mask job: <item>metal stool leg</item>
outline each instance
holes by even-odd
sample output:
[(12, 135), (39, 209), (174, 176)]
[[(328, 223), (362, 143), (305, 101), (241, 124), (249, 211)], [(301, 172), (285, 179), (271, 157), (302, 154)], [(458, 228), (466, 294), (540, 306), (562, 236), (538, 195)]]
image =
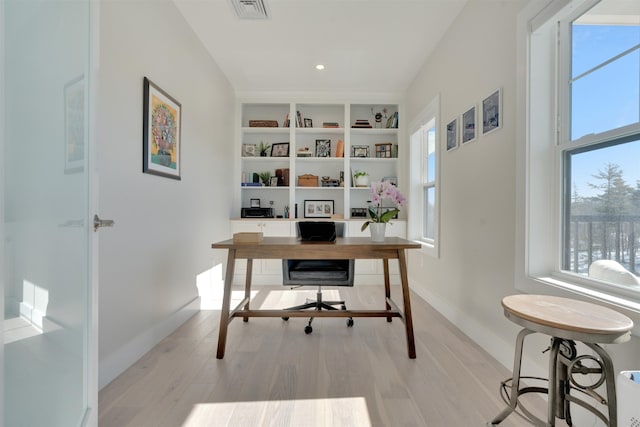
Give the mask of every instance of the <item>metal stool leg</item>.
[(547, 423), (548, 426), (555, 426), (555, 421), (558, 405), (561, 405), (559, 398), (561, 392), (560, 388), (558, 359), (560, 344), (564, 340), (554, 337), (552, 339), (551, 349), (549, 359), (549, 371), (548, 394), (548, 400)]
[(604, 349), (597, 344), (585, 343), (585, 344), (599, 355), (604, 365), (604, 370), (607, 398), (608, 416), (609, 414), (608, 425), (610, 427), (617, 427), (617, 403), (615, 381), (615, 376), (612, 359)]
[(512, 389), (508, 406), (490, 422), (489, 426), (494, 426), (499, 424), (516, 409), (519, 395), (520, 385), (521, 366), (523, 349), (524, 339), (527, 335), (534, 333), (535, 332), (525, 328), (520, 331), (517, 337), (514, 355), (514, 365), (512, 373)]

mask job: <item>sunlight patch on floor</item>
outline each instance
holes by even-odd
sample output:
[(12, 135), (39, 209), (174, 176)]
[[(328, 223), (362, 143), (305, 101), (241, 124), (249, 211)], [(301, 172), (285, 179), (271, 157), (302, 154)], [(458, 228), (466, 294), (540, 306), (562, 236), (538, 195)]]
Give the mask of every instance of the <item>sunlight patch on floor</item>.
[(42, 334), (42, 330), (36, 327), (30, 322), (23, 318), (19, 317), (9, 318), (4, 320), (4, 344), (8, 344), (20, 340)]
[(181, 427), (222, 426), (246, 426), (271, 425), (317, 427), (325, 426), (340, 427), (372, 427), (364, 396), (363, 397), (339, 398), (259, 401), (247, 402), (228, 402), (196, 404)]

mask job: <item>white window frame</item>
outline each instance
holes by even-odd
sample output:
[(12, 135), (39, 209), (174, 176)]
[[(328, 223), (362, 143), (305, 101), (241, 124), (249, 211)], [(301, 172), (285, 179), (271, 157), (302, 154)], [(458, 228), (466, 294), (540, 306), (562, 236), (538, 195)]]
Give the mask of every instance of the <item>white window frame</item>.
[[(410, 181), (408, 219), (408, 238), (421, 244), (423, 252), (434, 257), (439, 257), (439, 247), (440, 235), (439, 231), (440, 205), (440, 151), (439, 136), (440, 122), (439, 118), (440, 100), (439, 94), (410, 122), (408, 136), (410, 149), (409, 168)], [(426, 175), (426, 154), (427, 144), (421, 137), (419, 141), (414, 141), (412, 137), (416, 132), (420, 132), (426, 128), (435, 127), (435, 163), (436, 173), (433, 181), (428, 182)], [(423, 228), (425, 223), (425, 190), (428, 186), (435, 188), (435, 196), (433, 216), (434, 238), (430, 239), (424, 238)]]
[[(554, 0), (541, 6), (539, 2), (530, 2), (518, 16), (517, 63), (527, 65), (518, 68), (517, 105), (517, 122), (516, 175), (517, 182), (516, 201), (516, 249), (515, 286), (519, 291), (590, 299), (615, 307), (631, 317), (635, 322), (634, 334), (640, 336), (640, 296), (635, 292), (609, 285), (603, 286), (596, 281), (584, 276), (561, 271), (562, 231), (562, 152), (567, 149), (567, 145), (560, 147), (558, 142), (562, 136), (568, 136), (569, 124), (558, 119), (560, 110), (568, 111), (569, 93), (560, 83), (568, 65), (568, 46), (556, 50), (560, 18), (574, 17), (583, 13), (597, 0)], [(578, 144), (583, 145), (593, 141), (583, 137)], [(537, 46), (548, 47), (542, 55)], [(535, 62), (529, 61), (535, 48)], [(559, 70), (555, 75), (549, 70)], [(540, 79), (541, 74), (549, 79)]]

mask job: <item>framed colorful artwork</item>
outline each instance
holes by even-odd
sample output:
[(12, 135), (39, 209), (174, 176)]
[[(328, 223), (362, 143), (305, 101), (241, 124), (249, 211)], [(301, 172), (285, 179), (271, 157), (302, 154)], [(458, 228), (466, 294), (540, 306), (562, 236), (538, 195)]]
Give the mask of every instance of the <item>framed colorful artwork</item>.
[(144, 76), (143, 92), (143, 172), (178, 180), (181, 179), (180, 161), (181, 129), (181, 104)]

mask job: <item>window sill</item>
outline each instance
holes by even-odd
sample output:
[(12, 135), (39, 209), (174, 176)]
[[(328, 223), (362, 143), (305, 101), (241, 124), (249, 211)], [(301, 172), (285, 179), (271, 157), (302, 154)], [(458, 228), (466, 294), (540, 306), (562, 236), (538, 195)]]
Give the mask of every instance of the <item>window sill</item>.
[(547, 294), (562, 297), (579, 299), (608, 307), (627, 316), (634, 322), (634, 326), (632, 330), (632, 335), (640, 338), (640, 302), (631, 300), (625, 297), (612, 295), (586, 286), (576, 281), (568, 281), (565, 277), (545, 276), (529, 276), (523, 286), (517, 286), (518, 290), (528, 293)]
[(413, 242), (416, 243), (420, 244), (421, 246), (420, 252), (426, 255), (428, 255), (435, 258), (439, 258), (438, 247), (433, 244), (420, 239), (413, 239)]

